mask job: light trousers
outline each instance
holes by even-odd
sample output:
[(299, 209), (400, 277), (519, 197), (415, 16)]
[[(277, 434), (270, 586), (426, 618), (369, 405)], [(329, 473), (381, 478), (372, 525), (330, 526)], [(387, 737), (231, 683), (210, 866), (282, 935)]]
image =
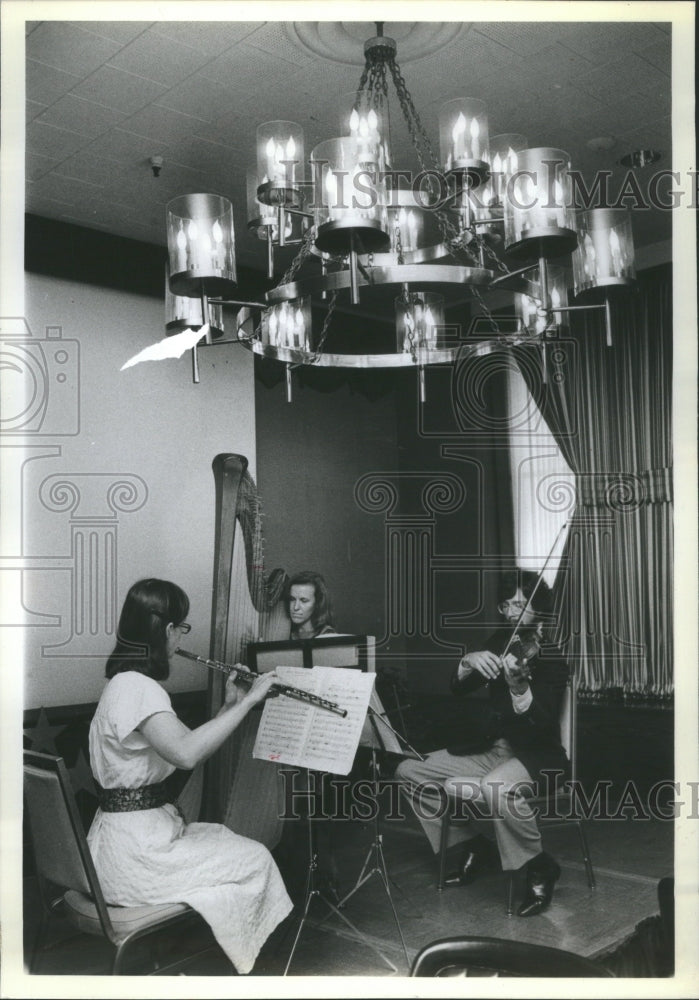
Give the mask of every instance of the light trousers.
[(451, 822), (447, 847), (458, 845), (476, 836), (481, 821), (492, 822), (503, 870), (517, 870), (542, 851), (541, 837), (534, 812), (527, 803), (534, 791), (532, 777), (524, 766), (514, 755), (509, 743), (501, 738), (487, 751), (467, 756), (455, 756), (444, 750), (434, 751), (423, 761), (403, 760), (394, 775), (402, 784), (434, 852), (439, 851), (442, 819), (445, 809), (458, 816), (458, 823)]

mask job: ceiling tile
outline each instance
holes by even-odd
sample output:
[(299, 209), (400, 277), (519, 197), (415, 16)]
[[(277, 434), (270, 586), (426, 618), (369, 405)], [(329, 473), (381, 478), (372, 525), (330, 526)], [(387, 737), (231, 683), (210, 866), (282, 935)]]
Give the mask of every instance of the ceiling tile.
[(26, 146), (27, 150), (62, 159), (76, 152), (86, 144), (86, 137), (79, 133), (34, 121), (28, 124), (26, 130)]
[(200, 49), (211, 57), (216, 56), (225, 49), (251, 34), (264, 22), (218, 21), (160, 21), (152, 27), (155, 33), (189, 46)]
[(36, 120), (40, 123), (65, 128), (69, 127), (74, 131), (78, 131), (86, 136), (93, 137), (100, 135), (111, 127), (126, 119), (124, 113), (69, 94), (63, 97), (53, 104)]
[(34, 180), (42, 176), (52, 170), (56, 165), (60, 163), (59, 159), (47, 156), (34, 152), (27, 152), (25, 156), (25, 173), (28, 179)]
[(71, 23), (56, 21), (45, 21), (27, 37), (26, 48), (26, 56), (59, 70), (81, 76), (91, 72), (104, 63), (120, 49), (119, 44), (109, 39), (99, 37)]
[(186, 80), (162, 94), (155, 103), (160, 107), (164, 107), (182, 113), (194, 116), (205, 121), (212, 121), (218, 116), (220, 109), (229, 107), (232, 99), (231, 91), (222, 85), (197, 73), (192, 75)]
[(535, 54), (550, 45), (558, 36), (558, 25), (554, 22), (546, 22), (546, 30), (542, 30), (542, 25), (536, 22), (499, 22), (501, 23), (480, 24), (476, 27), (476, 31), (520, 55), (527, 56)]
[(236, 85), (244, 92), (253, 93), (262, 81), (276, 81), (283, 85), (299, 69), (291, 63), (241, 42), (224, 52), (201, 69), (201, 75), (220, 83), (230, 85), (232, 80), (236, 80)]
[(94, 34), (125, 45), (137, 37), (151, 26), (153, 22), (147, 21), (115, 21), (103, 20), (95, 21), (83, 20), (68, 22), (68, 23), (81, 28)]
[(34, 190), (38, 196), (75, 204), (79, 204), (91, 195), (98, 186), (85, 181), (61, 176), (53, 172), (40, 178), (34, 182)]
[(622, 94), (634, 95), (638, 97), (639, 93), (658, 91), (662, 93), (669, 91), (669, 80), (666, 75), (638, 56), (629, 52), (624, 59), (624, 73), (620, 74), (618, 65), (612, 62), (577, 78), (580, 89), (607, 103), (613, 104), (617, 102)]
[(654, 43), (660, 36), (657, 28), (653, 23), (633, 22), (591, 22), (583, 24), (571, 22), (560, 24), (559, 42), (595, 64), (602, 64), (612, 60), (619, 64), (629, 51)]
[[(62, 161), (55, 169), (56, 174), (74, 179), (83, 180), (95, 184), (104, 185), (107, 178), (115, 172), (123, 174), (124, 166), (117, 161), (101, 155), (96, 148), (88, 148)], [(146, 158), (141, 158), (145, 162)]]
[(173, 86), (201, 67), (208, 60), (208, 56), (200, 51), (158, 34), (150, 28), (121, 50), (110, 61), (110, 65), (164, 84)]
[(642, 47), (636, 50), (637, 54), (643, 59), (664, 73), (669, 74), (671, 70), (671, 40), (669, 36), (665, 36), (658, 41), (649, 46)]
[(44, 103), (29, 100), (25, 101), (26, 107), (25, 121), (29, 122), (36, 118), (45, 110), (46, 106)]
[(167, 91), (167, 86), (109, 65), (105, 65), (89, 76), (82, 82), (74, 87), (72, 93), (80, 97), (85, 97), (106, 106), (128, 114), (134, 113), (154, 101)]
[(246, 44), (267, 52), (279, 58), (299, 66), (316, 63), (312, 56), (290, 37), (287, 24), (283, 22), (269, 22), (257, 27), (246, 39)]
[(150, 138), (156, 142), (162, 142), (172, 145), (192, 135), (195, 127), (199, 120), (193, 116), (174, 111), (168, 108), (153, 105), (149, 105), (129, 118), (126, 127), (130, 131)]
[(172, 151), (166, 142), (155, 140), (152, 136), (136, 134), (125, 129), (115, 128), (87, 145), (86, 149), (105, 158), (113, 159), (121, 163), (129, 163), (140, 162), (154, 154), (169, 155)]
[(69, 91), (81, 81), (80, 76), (57, 69), (28, 58), (25, 65), (26, 77), (26, 96), (30, 99), (48, 105)]

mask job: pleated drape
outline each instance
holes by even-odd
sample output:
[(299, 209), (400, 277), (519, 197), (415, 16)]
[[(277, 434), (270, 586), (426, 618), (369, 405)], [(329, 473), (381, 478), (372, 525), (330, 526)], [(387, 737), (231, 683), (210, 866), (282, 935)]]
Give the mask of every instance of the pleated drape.
[(673, 688), (672, 655), (672, 278), (670, 264), (640, 273), (636, 290), (615, 302), (613, 313), (613, 347), (607, 347), (601, 311), (572, 314), (570, 334), (547, 346), (547, 380), (541, 381), (541, 351), (537, 346), (518, 349), (518, 362), (531, 392), (577, 481), (562, 570), (555, 586), (559, 641), (579, 669), (582, 691), (597, 692), (618, 687), (628, 696), (669, 698)]

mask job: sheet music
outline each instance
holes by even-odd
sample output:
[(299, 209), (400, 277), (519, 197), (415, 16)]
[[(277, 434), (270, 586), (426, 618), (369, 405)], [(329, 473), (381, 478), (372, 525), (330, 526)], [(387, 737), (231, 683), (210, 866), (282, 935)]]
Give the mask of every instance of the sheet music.
[(346, 717), (283, 695), (278, 696), (265, 702), (253, 753), (254, 757), (343, 775), (348, 774), (352, 767), (374, 684), (375, 675), (352, 669), (336, 667), (315, 667), (311, 669), (285, 666), (279, 666), (277, 671), (281, 680), (288, 685), (305, 690), (336, 703), (348, 713)]

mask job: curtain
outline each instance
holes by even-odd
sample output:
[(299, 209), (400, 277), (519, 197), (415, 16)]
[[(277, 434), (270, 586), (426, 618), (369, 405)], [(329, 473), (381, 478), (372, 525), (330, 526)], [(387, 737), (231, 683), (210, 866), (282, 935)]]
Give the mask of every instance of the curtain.
[(517, 360), (529, 388), (576, 479), (570, 507), (569, 530), (560, 573), (555, 585), (558, 639), (579, 671), (582, 691), (598, 692), (618, 687), (628, 696), (670, 697), (672, 687), (672, 469), (671, 408), (672, 349), (672, 279), (670, 264), (641, 273), (634, 291), (616, 299), (612, 308), (613, 347), (606, 346), (603, 311), (570, 313), (570, 331), (546, 346), (546, 377), (542, 377), (541, 348), (534, 346), (517, 349)]

